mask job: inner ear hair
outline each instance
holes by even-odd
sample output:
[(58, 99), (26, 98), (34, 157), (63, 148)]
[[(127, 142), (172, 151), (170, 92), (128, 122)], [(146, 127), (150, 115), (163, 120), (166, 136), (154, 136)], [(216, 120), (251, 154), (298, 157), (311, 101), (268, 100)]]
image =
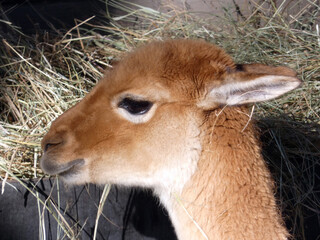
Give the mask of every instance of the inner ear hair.
[(265, 65), (266, 64), (255, 63), (253, 64), (236, 64), (236, 66), (235, 70), (238, 72), (247, 72), (260, 74), (277, 75), (288, 76), (292, 77), (296, 77), (297, 75), (297, 73), (293, 70), (287, 67), (279, 66), (278, 67)]

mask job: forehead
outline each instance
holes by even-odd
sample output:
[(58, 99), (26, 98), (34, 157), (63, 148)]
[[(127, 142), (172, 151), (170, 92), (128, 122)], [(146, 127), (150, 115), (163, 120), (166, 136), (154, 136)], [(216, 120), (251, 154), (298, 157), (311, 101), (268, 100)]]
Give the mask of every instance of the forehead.
[(123, 91), (152, 92), (165, 92), (174, 93), (176, 97), (186, 97), (194, 96), (194, 91), (198, 91), (203, 88), (207, 84), (215, 81), (219, 81), (225, 73), (227, 68), (234, 69), (234, 64), (231, 58), (221, 49), (213, 45), (203, 41), (183, 40), (172, 40), (163, 42), (154, 42), (138, 49), (124, 57), (106, 77), (106, 83), (111, 88), (115, 88), (114, 90), (119, 92)]

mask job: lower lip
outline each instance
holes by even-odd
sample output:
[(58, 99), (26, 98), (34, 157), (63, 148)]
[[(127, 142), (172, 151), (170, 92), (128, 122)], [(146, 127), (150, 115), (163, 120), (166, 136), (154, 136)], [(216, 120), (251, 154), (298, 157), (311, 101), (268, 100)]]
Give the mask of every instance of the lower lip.
[[(71, 175), (76, 175), (80, 170), (81, 166), (85, 165), (84, 164), (84, 159), (77, 159), (71, 162), (74, 163), (71, 167), (67, 170), (60, 173), (58, 175), (63, 177)], [(73, 162), (77, 162), (75, 163)]]

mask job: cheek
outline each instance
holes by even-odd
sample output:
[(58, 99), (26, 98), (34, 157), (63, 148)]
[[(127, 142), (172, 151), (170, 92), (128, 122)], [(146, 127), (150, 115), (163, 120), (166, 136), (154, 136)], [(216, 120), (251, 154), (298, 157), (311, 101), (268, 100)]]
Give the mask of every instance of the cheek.
[(102, 183), (108, 182), (129, 185), (136, 185), (151, 186), (158, 183), (171, 172), (171, 176), (177, 176), (177, 172), (184, 169), (189, 169), (188, 172), (192, 172), (196, 163), (200, 149), (199, 140), (199, 134), (197, 117), (193, 114), (188, 114), (180, 109), (178, 110), (166, 108), (168, 109), (162, 109), (161, 114), (156, 114), (149, 122), (141, 124), (135, 124), (122, 120), (118, 121), (112, 128), (112, 134), (106, 133), (106, 137), (98, 143), (91, 149), (89, 158), (91, 176), (95, 177), (95, 182)]
[(145, 164), (153, 174), (158, 173), (168, 172), (190, 167), (190, 169), (194, 169), (194, 161), (197, 161), (201, 148), (199, 134), (199, 125), (196, 114), (190, 114), (189, 111), (181, 109), (168, 109), (168, 111), (164, 111), (153, 119), (148, 126), (148, 130), (141, 133), (135, 144), (134, 150), (136, 155), (143, 159)]

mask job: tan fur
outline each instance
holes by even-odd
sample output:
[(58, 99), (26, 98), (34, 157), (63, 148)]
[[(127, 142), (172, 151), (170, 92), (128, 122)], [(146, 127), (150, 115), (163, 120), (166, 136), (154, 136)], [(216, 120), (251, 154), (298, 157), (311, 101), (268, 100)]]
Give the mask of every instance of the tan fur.
[[(238, 73), (232, 59), (222, 50), (204, 41), (181, 40), (172, 40), (164, 42), (154, 42), (129, 54), (111, 71), (100, 82), (81, 102), (54, 121), (49, 132), (42, 141), (42, 146), (45, 152), (41, 160), (41, 167), (48, 173), (61, 175), (67, 182), (79, 184), (89, 182), (101, 184), (111, 183), (129, 186), (138, 186), (152, 188), (168, 211), (179, 239), (183, 240), (214, 239), (221, 240), (238, 239), (287, 239), (288, 233), (284, 227), (273, 196), (273, 183), (260, 152), (259, 140), (249, 118), (247, 108), (243, 106), (220, 106), (219, 91), (210, 97), (211, 90), (233, 81), (241, 82), (269, 75), (275, 68), (260, 65), (242, 66), (244, 72)], [(136, 119), (116, 105), (123, 96), (134, 96), (154, 103), (152, 110)], [(289, 82), (297, 83), (292, 89), (299, 83), (292, 70), (282, 67), (275, 69), (275, 75), (280, 75), (271, 86), (270, 91)], [(247, 92), (253, 92), (249, 88), (253, 85), (249, 82), (239, 86)], [(268, 96), (262, 88), (261, 82), (257, 90)], [(238, 92), (228, 86), (231, 94)]]
[[(251, 124), (242, 132), (249, 118), (245, 113), (247, 109), (232, 109), (228, 108), (219, 114), (220, 109), (214, 112), (203, 127), (208, 134), (205, 139), (203, 152), (198, 164), (198, 170), (186, 185), (181, 196), (182, 201), (193, 218), (202, 228), (209, 239), (284, 239), (288, 236), (278, 212), (273, 195), (273, 184), (268, 171), (261, 157), (259, 145), (256, 138), (256, 134)], [(191, 227), (193, 223), (187, 217), (183, 219), (188, 223), (181, 223), (181, 219), (175, 224), (181, 227), (181, 234), (179, 239), (202, 239), (197, 230)], [(180, 215), (184, 214), (178, 204), (175, 209)], [(185, 231), (187, 224), (192, 231)]]

